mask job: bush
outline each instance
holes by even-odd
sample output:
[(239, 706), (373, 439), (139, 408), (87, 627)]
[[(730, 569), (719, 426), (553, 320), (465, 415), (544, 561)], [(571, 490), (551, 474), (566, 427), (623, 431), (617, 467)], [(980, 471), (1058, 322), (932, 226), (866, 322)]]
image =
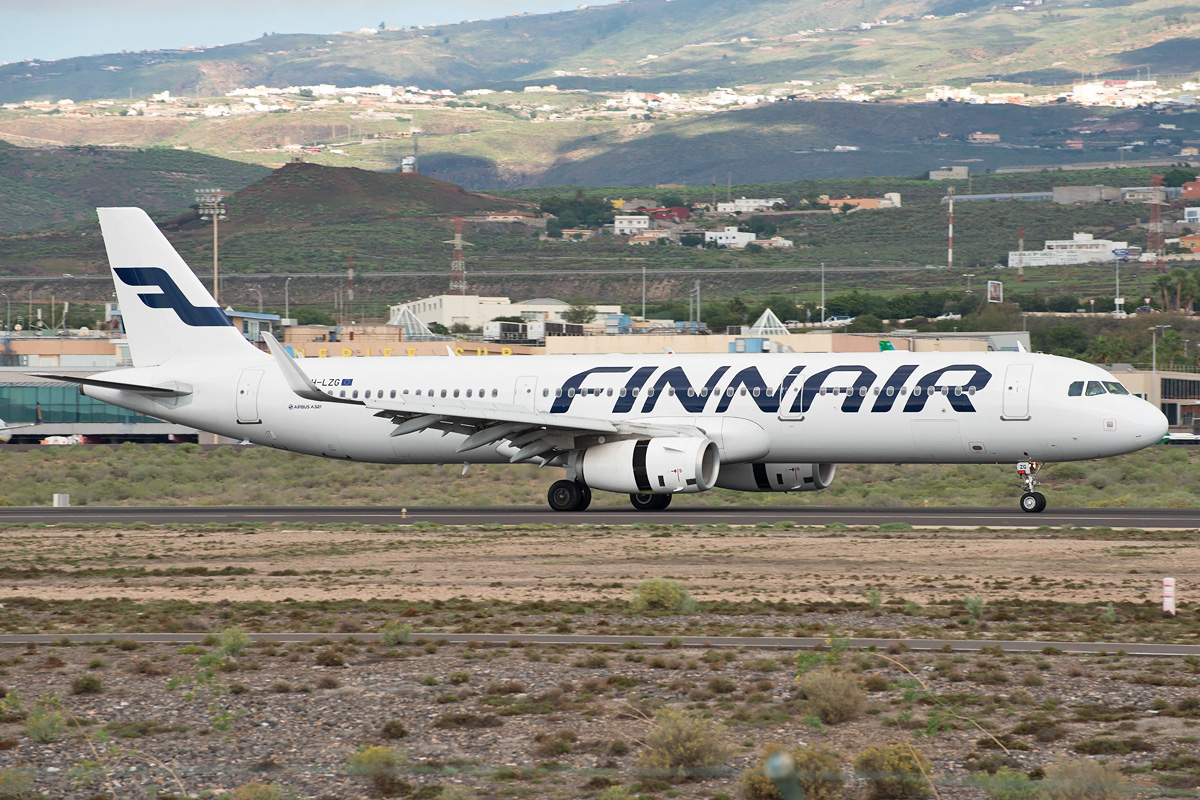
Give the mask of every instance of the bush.
[(1117, 800), (1127, 794), (1129, 782), (1116, 765), (1099, 763), (1088, 759), (1070, 759), (1049, 764), (1044, 770), (1043, 793), (1048, 800)]
[(383, 724), (380, 733), (383, 738), (390, 739), (399, 739), (407, 736), (408, 732), (406, 727), (401, 719), (391, 719)]
[(695, 610), (696, 604), (685, 587), (676, 581), (665, 579), (650, 579), (641, 583), (635, 591), (631, 603), (636, 611), (662, 611), (688, 614)]
[(396, 646), (402, 644), (406, 644), (410, 641), (413, 629), (410, 625), (394, 621), (390, 621), (381, 627), (380, 632), (380, 639), (383, 644), (390, 647)]
[(448, 682), (453, 685), (461, 685), (469, 682), (471, 677), (469, 672), (465, 670), (456, 670), (449, 673), (447, 677)]
[(269, 785), (256, 782), (252, 782), (241, 785), (229, 795), (229, 800), (285, 800), (286, 795), (283, 788), (275, 784)]
[(33, 790), (33, 777), (28, 769), (17, 766), (11, 766), (0, 770), (0, 797), (16, 800), (30, 796)]
[(40, 707), (27, 717), (25, 733), (33, 741), (39, 743), (51, 743), (57, 741), (61, 736), (65, 728), (65, 722), (61, 713), (50, 708)]
[(341, 667), (345, 666), (345, 659), (341, 654), (331, 648), (328, 648), (319, 652), (316, 658), (316, 665), (324, 667)]
[(646, 749), (638, 759), (639, 766), (653, 776), (679, 780), (693, 775), (704, 774), (723, 764), (730, 754), (721, 739), (721, 733), (711, 720), (696, 716), (684, 711), (664, 710), (657, 715), (655, 725), (645, 736)]
[(235, 627), (221, 631), (218, 639), (220, 654), (226, 658), (237, 659), (252, 642), (250, 636), (240, 628)]
[(910, 798), (926, 798), (932, 794), (932, 787), (928, 777), (931, 767), (927, 759), (913, 746), (906, 744), (899, 744), (890, 746), (865, 749), (853, 762), (855, 771), (866, 783), (866, 800), (898, 800)]
[(350, 756), (348, 761), (347, 770), (351, 775), (364, 778), (377, 793), (386, 796), (396, 793), (400, 783), (397, 775), (398, 771), (407, 761), (406, 756), (390, 748), (377, 746), (370, 746), (362, 749)]
[(73, 695), (96, 694), (101, 694), (103, 691), (103, 685), (100, 677), (93, 674), (82, 674), (73, 679), (71, 689)]
[(477, 794), (471, 789), (467, 787), (451, 784), (442, 784), (440, 788), (440, 792), (437, 796), (438, 800), (475, 800)]
[[(842, 800), (845, 796), (845, 776), (841, 770), (842, 756), (824, 748), (813, 747), (792, 749), (789, 754), (793, 762), (793, 768), (806, 800)], [(741, 795), (746, 800), (782, 800), (782, 795), (765, 772), (766, 761), (775, 753), (781, 752), (782, 748), (769, 746), (761, 758), (758, 766), (741, 775)]]
[(1002, 768), (994, 774), (986, 774), (970, 778), (971, 782), (980, 787), (987, 795), (990, 800), (1041, 800), (1040, 785), (1031, 780), (1025, 773), (1006, 768)]
[(799, 686), (808, 703), (809, 711), (826, 724), (836, 724), (854, 719), (861, 715), (865, 707), (865, 696), (856, 678), (828, 667), (804, 674), (800, 679)]

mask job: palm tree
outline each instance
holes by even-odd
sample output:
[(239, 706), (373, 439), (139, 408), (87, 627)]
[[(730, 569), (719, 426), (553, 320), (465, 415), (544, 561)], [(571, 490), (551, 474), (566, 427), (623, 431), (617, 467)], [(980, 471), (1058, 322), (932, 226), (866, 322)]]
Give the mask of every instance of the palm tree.
[(1175, 288), (1175, 298), (1174, 307), (1177, 311), (1182, 309), (1182, 302), (1184, 286), (1185, 282), (1190, 282), (1191, 276), (1189, 272), (1182, 268), (1175, 268), (1169, 274), (1170, 279), (1174, 282)]
[(1158, 347), (1160, 358), (1165, 355), (1168, 359), (1168, 369), (1173, 369), (1175, 360), (1177, 356), (1181, 357), (1183, 353), (1183, 343), (1182, 336), (1178, 330), (1170, 329), (1163, 332), (1158, 342)]
[(1151, 288), (1160, 293), (1161, 299), (1161, 306), (1164, 311), (1170, 310), (1169, 292), (1174, 283), (1169, 274), (1161, 274), (1153, 279), (1151, 283)]
[(1125, 362), (1130, 358), (1131, 349), (1127, 341), (1124, 337), (1116, 337), (1110, 341), (1108, 349), (1110, 358), (1115, 362)]
[(1107, 337), (1098, 334), (1085, 354), (1086, 357), (1093, 362), (1103, 362), (1106, 366), (1109, 362), (1111, 347)]

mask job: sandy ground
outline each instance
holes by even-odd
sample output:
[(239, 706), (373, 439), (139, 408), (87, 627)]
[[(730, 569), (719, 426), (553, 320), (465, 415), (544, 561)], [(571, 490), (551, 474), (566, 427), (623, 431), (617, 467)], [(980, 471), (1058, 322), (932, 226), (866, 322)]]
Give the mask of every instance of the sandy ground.
[[(458, 596), (509, 601), (626, 598), (630, 589), (644, 579), (659, 577), (681, 580), (698, 600), (860, 600), (868, 590), (923, 603), (972, 595), (1081, 602), (1159, 600), (1162, 576), (1176, 577), (1181, 601), (1200, 580), (1200, 550), (1187, 540), (1126, 539), (1115, 533), (1098, 539), (1084, 532), (927, 532), (875, 533), (748, 530), (654, 533), (625, 529), (549, 531), (380, 529), (314, 530), (277, 528), (226, 531), (9, 529), (0, 532), (0, 595), (61, 599), (121, 598), (211, 601), (224, 600), (447, 599)], [(168, 571), (159, 577), (99, 577), (71, 573), (113, 567)], [(251, 568), (254, 574), (200, 578), (170, 573), (186, 568)], [(37, 567), (51, 572), (32, 580), (11, 571)]]

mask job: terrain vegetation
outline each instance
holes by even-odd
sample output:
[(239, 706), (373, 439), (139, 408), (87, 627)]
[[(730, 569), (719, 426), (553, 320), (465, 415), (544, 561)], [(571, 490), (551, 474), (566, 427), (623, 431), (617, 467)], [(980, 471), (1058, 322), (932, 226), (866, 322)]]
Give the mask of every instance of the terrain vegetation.
[[(1200, 661), (1193, 657), (1138, 658), (1120, 650), (1068, 656), (1054, 641), (1192, 641), (1199, 628), (1192, 602), (1184, 599), (1175, 618), (1162, 618), (1156, 596), (1160, 576), (1195, 574), (1194, 532), (1082, 530), (965, 531), (824, 527), (441, 527), (418, 524), (402, 526), (9, 526), (0, 531), (4, 609), (0, 634), (114, 632), (107, 642), (0, 646), (0, 738), (3, 787), (54, 798), (132, 797), (151, 791), (178, 797), (275, 797), (245, 784), (271, 784), (302, 797), (757, 798), (752, 770), (772, 745), (831, 750), (821, 769), (840, 774), (847, 793), (827, 783), (824, 798), (926, 797), (929, 779), (943, 798), (1008, 798), (1002, 788), (1020, 782), (1027, 797), (1096, 799), (1097, 786), (1125, 798), (1194, 796), (1200, 759), (1196, 733)], [(634, 643), (641, 636), (806, 636), (828, 640), (818, 651)], [(912, 794), (885, 794), (863, 753), (892, 745), (929, 759), (923, 767), (891, 758), (873, 768), (911, 787)], [(977, 640), (964, 651), (912, 652), (902, 637)], [(521, 637), (542, 634), (607, 634), (605, 643), (570, 645), (533, 642)], [(246, 635), (288, 631), (326, 634), (306, 643), (250, 642)], [(1040, 652), (1006, 653), (992, 642), (1012, 638), (1046, 641)], [(120, 634), (137, 630), (175, 635), (177, 644), (141, 644)], [(845, 637), (897, 639), (884, 649), (848, 649)], [(1076, 794), (1048, 794), (1064, 784)]]

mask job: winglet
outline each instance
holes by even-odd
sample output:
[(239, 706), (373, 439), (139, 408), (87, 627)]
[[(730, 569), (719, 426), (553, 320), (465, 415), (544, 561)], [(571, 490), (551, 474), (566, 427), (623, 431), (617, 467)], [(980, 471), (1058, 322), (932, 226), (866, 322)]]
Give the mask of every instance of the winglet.
[(881, 352), (895, 351), (895, 348), (893, 344), (890, 340), (879, 340), (879, 347)]
[(302, 398), (317, 401), (365, 405), (362, 401), (336, 397), (320, 390), (300, 368), (295, 359), (289, 356), (284, 348), (272, 334), (265, 331), (261, 334), (289, 386), (294, 393)]

